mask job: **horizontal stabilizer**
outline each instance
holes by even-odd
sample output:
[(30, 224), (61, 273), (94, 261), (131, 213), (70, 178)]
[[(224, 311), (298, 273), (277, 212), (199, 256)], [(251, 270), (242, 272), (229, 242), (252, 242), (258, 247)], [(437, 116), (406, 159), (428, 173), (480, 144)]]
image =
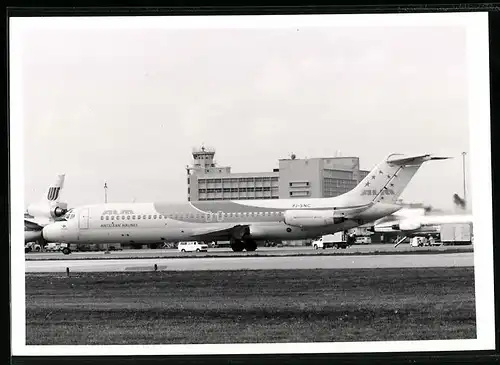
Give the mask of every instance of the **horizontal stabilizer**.
[(399, 158), (394, 158), (399, 155), (398, 154), (394, 154), (390, 156), (389, 156), (387, 160), (389, 164), (405, 166), (405, 165), (420, 164), (421, 164), (427, 161), (436, 160), (444, 160), (452, 158), (450, 157), (433, 156), (429, 154), (410, 156)]
[(25, 230), (36, 230), (34, 231), (40, 230), (40, 232), (43, 228), (43, 226), (32, 220), (25, 219), (24, 224), (25, 222)]

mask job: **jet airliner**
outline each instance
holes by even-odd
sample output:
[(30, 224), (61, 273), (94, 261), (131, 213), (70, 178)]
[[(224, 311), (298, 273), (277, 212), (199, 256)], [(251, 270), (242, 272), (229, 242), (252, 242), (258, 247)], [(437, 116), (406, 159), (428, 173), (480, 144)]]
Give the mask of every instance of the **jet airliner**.
[(49, 186), (44, 196), (40, 200), (39, 202), (30, 204), (27, 209), (25, 215), (25, 242), (33, 242), (42, 238), (42, 231), (43, 227), (55, 221), (62, 219), (67, 212), (67, 203), (61, 202), (60, 197), (64, 186), (65, 174), (58, 174), (56, 177), (55, 182)]
[[(380, 163), (352, 190), (339, 196), (330, 198), (290, 199), (268, 200), (242, 200), (202, 201), (173, 204), (165, 203), (112, 203), (81, 206), (67, 213), (65, 222), (55, 222), (43, 228), (43, 238), (49, 242), (80, 243), (107, 243), (124, 242), (145, 244), (162, 241), (196, 240), (201, 241), (230, 241), (232, 251), (256, 251), (257, 241), (276, 239), (290, 240), (311, 238), (346, 230), (371, 222), (398, 211), (401, 207), (396, 201), (423, 163), (430, 160), (441, 160), (449, 157), (435, 157), (428, 154), (405, 157), (399, 154), (391, 154)], [(67, 247), (63, 252), (67, 254), (71, 251)]]
[(383, 221), (376, 222), (369, 230), (373, 232), (379, 232), (383, 233), (392, 232), (400, 232), (405, 235), (395, 243), (395, 248), (400, 244), (408, 237), (416, 236), (440, 232), (440, 226), (444, 224), (455, 223), (473, 223), (473, 219), (472, 214), (449, 214), (447, 215), (426, 215), (402, 216), (397, 217)]

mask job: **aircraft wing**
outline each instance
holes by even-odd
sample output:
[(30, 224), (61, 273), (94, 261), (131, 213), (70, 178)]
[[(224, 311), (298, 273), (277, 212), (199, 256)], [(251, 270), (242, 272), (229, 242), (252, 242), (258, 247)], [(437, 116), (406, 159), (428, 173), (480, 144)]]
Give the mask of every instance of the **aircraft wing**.
[(42, 230), (44, 226), (48, 224), (50, 222), (44, 222), (36, 221), (33, 219), (29, 219), (25, 218), (24, 222), (25, 226), (25, 230), (26, 228), (29, 230)]
[(193, 232), (191, 236), (196, 239), (201, 240), (228, 240), (232, 238), (239, 239), (248, 231), (250, 225), (232, 225), (228, 224), (227, 227), (220, 228), (220, 226), (214, 227), (215, 226), (210, 227), (210, 226), (195, 230)]

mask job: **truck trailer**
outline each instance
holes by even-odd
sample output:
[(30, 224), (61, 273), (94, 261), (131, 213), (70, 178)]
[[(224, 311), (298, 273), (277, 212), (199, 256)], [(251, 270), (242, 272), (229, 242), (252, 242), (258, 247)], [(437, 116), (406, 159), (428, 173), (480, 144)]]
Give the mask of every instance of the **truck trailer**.
[(443, 245), (457, 245), (472, 244), (473, 234), (472, 223), (448, 223), (440, 225), (440, 239)]

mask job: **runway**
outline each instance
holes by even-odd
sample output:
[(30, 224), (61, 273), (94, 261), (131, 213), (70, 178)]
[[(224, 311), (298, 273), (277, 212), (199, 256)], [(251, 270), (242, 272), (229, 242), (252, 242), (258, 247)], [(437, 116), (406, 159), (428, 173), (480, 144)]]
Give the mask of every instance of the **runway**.
[(158, 271), (251, 270), (294, 269), (341, 269), (380, 268), (411, 268), (434, 267), (470, 267), (474, 265), (472, 252), (463, 253), (422, 254), (386, 255), (364, 255), (360, 256), (352, 255), (331, 255), (264, 257), (231, 257), (171, 258), (114, 259), (104, 260), (34, 260), (25, 262), (26, 273), (43, 272), (65, 272), (68, 267), (71, 272), (109, 272), (132, 271), (153, 271), (156, 264)]
[(311, 247), (260, 247), (254, 253), (240, 252), (234, 252), (229, 248), (210, 248), (208, 252), (192, 253), (182, 253), (175, 249), (148, 249), (134, 250), (112, 251), (106, 254), (104, 251), (84, 252), (73, 252), (69, 255), (65, 255), (60, 252), (27, 253), (24, 258), (29, 261), (34, 260), (79, 260), (123, 259), (156, 258), (177, 258), (213, 256), (230, 257), (237, 257), (253, 255), (264, 256), (316, 255), (360, 254), (381, 253), (386, 253), (390, 254), (416, 252), (433, 252), (437, 253), (448, 252), (470, 252), (473, 250), (472, 246), (446, 246), (420, 247), (416, 248), (406, 244), (402, 244), (396, 248), (391, 244), (371, 244), (369, 245), (357, 245), (344, 249), (338, 249), (332, 248), (315, 250)]

